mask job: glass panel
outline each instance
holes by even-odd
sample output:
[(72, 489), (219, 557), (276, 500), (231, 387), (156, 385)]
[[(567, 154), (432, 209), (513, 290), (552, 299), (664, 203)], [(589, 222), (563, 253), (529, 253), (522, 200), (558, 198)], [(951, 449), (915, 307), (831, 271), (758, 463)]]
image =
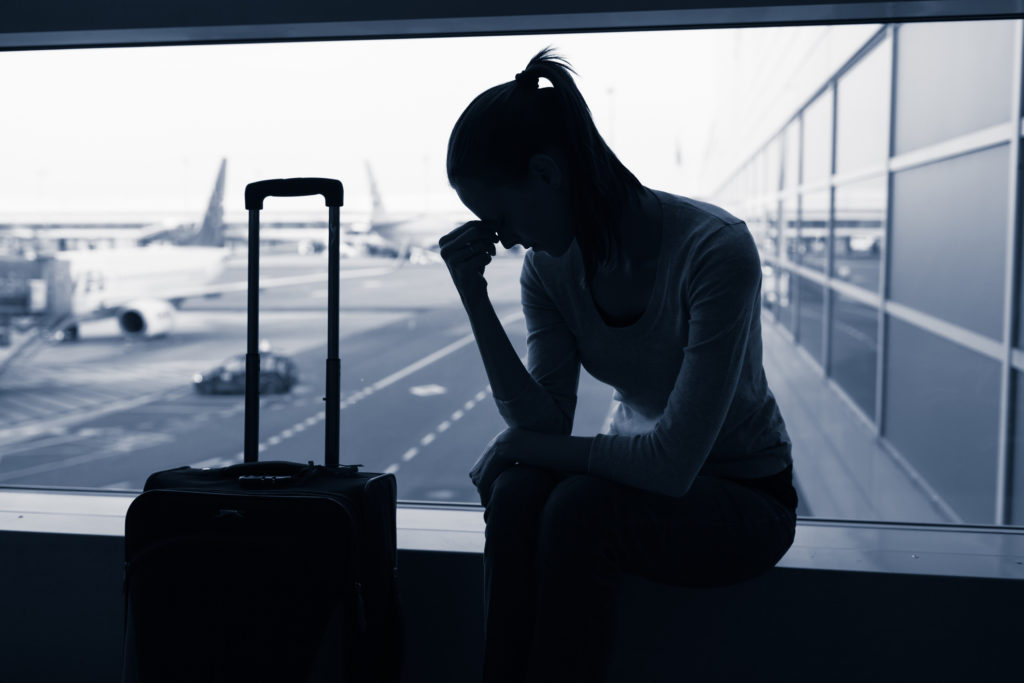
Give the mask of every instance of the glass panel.
[(800, 144), (800, 121), (798, 116), (786, 128), (783, 135), (784, 143), (783, 176), (783, 188), (795, 188), (799, 184)]
[(822, 286), (808, 279), (798, 276), (794, 276), (799, 288), (799, 327), (798, 338), (799, 342), (819, 364), (823, 365), (822, 352), (822, 343), (824, 308), (824, 291)]
[(833, 97), (831, 89), (827, 90), (808, 106), (803, 115), (803, 150), (802, 185), (826, 180), (831, 173), (832, 121), (832, 105)]
[(1001, 338), (1004, 292), (1008, 178), (1008, 145), (997, 147), (897, 173), (893, 181), (893, 212), (891, 274), (891, 298), (993, 338)]
[(891, 48), (888, 40), (884, 40), (854, 65), (838, 80), (836, 108), (836, 173), (842, 173), (884, 163), (887, 155), (888, 131), (890, 108)]
[(795, 334), (797, 325), (796, 312), (796, 289), (794, 277), (789, 270), (779, 269), (777, 273), (778, 281), (778, 306), (777, 313), (778, 319), (791, 333)]
[(993, 524), (994, 518), (1000, 363), (890, 316), (886, 367), (885, 436), (953, 512), (967, 524)]
[(830, 342), (830, 374), (870, 419), (874, 420), (876, 399), (876, 379), (878, 310), (832, 290), (832, 324)]
[(794, 198), (787, 198), (781, 202), (780, 223), (782, 227), (782, 248), (785, 258), (794, 263), (799, 263), (798, 216), (797, 211), (798, 201)]
[(834, 191), (833, 277), (876, 292), (879, 284), (886, 204), (886, 179), (881, 177), (836, 187)]
[(1010, 117), (1014, 52), (1013, 47), (1013, 21), (985, 21), (981, 22), (928, 22), (903, 24), (898, 27), (895, 153), (899, 154), (1008, 121)]
[(782, 175), (782, 170), (781, 166), (782, 158), (781, 152), (782, 146), (782, 135), (777, 135), (765, 148), (762, 154), (765, 166), (765, 172), (766, 192), (773, 193), (781, 189), (780, 183)]
[(1013, 414), (1015, 418), (1010, 452), (1012, 479), (1009, 504), (1010, 514), (1009, 523), (1015, 525), (1024, 525), (1024, 374), (1019, 371), (1013, 371), (1014, 388), (1013, 392), (1015, 407)]
[(824, 272), (826, 268), (828, 237), (829, 211), (829, 191), (823, 191), (803, 195), (801, 202), (801, 215), (799, 235), (799, 250), (800, 263), (820, 272)]

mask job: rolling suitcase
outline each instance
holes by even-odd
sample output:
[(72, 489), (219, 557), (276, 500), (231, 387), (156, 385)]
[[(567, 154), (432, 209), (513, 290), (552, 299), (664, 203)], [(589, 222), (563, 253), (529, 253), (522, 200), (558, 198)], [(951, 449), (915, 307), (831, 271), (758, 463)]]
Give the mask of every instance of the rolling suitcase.
[[(249, 216), (248, 326), (246, 369), (244, 463), (222, 468), (200, 469), (181, 467), (152, 474), (126, 515), (124, 681), (226, 682), (396, 682), (401, 676), (401, 628), (397, 589), (396, 536), (396, 481), (394, 475), (360, 472), (359, 465), (339, 465), (340, 363), (338, 354), (339, 216), (343, 190), (339, 180), (303, 178), (250, 183), (244, 196)], [(322, 193), (329, 210), (328, 337), (325, 466), (282, 461), (258, 462), (258, 333), (259, 213), (266, 196), (302, 196)], [(307, 462), (309, 453), (295, 458)]]

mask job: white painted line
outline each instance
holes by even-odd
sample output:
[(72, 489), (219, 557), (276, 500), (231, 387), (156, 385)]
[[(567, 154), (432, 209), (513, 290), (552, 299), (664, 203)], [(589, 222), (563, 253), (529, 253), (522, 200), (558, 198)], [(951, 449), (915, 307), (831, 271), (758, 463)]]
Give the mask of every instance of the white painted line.
[(488, 384), (485, 389), (486, 392), (492, 394), (493, 394), (493, 391), (491, 385)]
[(292, 429), (287, 429), (280, 433), (281, 438), (284, 439), (291, 438), (294, 434), (294, 430)]
[(486, 393), (485, 391), (481, 391), (476, 394), (475, 399), (478, 402), (482, 401), (486, 397)]
[(464, 415), (464, 412), (461, 410), (456, 410), (451, 416), (451, 420), (453, 421), (457, 421), (461, 419)]
[[(380, 390), (408, 376), (467, 345), (475, 340), (473, 334), (468, 334), (398, 371), (378, 381), (372, 385), (374, 390)], [(501, 318), (500, 322), (505, 325), (523, 317), (522, 311)]]
[(305, 420), (304, 423), (307, 426), (313, 426), (318, 420), (318, 418), (314, 416), (315, 417), (310, 417)]
[(299, 433), (304, 431), (307, 427), (305, 422), (301, 422), (297, 424), (291, 429), (296, 433)]
[(406, 462), (410, 461), (413, 458), (418, 454), (418, 449), (415, 447), (411, 448), (402, 455), (402, 460)]
[(421, 439), (421, 446), (426, 446), (433, 442), (436, 437), (434, 433), (429, 433)]
[(445, 431), (450, 428), (451, 424), (449, 421), (443, 421), (437, 428), (437, 432), (441, 433)]
[(325, 411), (320, 411), (315, 416), (317, 420), (324, 420), (325, 418)]
[(399, 465), (395, 464), (393, 464), (384, 470), (384, 473), (393, 474), (398, 471), (399, 467)]
[(281, 441), (281, 437), (277, 436), (273, 436), (269, 438), (267, 442), (269, 446), (274, 446), (278, 445)]
[(260, 443), (257, 448), (257, 452), (263, 452), (267, 449), (267, 445), (263, 443)]
[(409, 390), (411, 394), (420, 397), (424, 397), (440, 395), (446, 393), (447, 389), (443, 386), (436, 384), (430, 384), (426, 385), (423, 385), (411, 387)]
[(463, 407), (467, 411), (472, 410), (475, 406), (475, 401), (471, 400), (465, 403)]

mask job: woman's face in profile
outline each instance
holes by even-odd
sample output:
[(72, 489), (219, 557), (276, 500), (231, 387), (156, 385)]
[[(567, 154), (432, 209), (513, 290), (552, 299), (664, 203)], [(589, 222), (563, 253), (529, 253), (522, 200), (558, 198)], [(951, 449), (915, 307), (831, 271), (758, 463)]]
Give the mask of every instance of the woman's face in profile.
[(569, 199), (561, 172), (549, 157), (538, 155), (544, 158), (539, 164), (532, 164), (524, 182), (513, 185), (497, 185), (471, 178), (458, 180), (453, 186), (464, 205), (495, 231), (506, 249), (518, 244), (559, 257), (567, 251), (574, 238)]

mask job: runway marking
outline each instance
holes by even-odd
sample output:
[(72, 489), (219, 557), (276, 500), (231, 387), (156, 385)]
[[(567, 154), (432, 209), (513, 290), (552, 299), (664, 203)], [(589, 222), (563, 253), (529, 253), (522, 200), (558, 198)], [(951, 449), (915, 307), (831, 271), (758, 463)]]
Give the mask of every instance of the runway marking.
[(475, 407), (476, 403), (476, 401), (474, 400), (470, 400), (465, 403), (463, 407), (465, 411), (467, 411), (471, 410)]
[(275, 446), (279, 444), (282, 440), (280, 436), (276, 436), (276, 435), (269, 438), (266, 442), (268, 446)]
[[(451, 428), (451, 422), (461, 419), (465, 414), (462, 410), (456, 410), (451, 416), (450, 420), (444, 420), (433, 430), (422, 437), (420, 441), (420, 447), (424, 447), (428, 446), (436, 440), (440, 434)], [(408, 462), (419, 454), (419, 447), (412, 447), (400, 457), (404, 462)], [(466, 411), (470, 410), (477, 402), (470, 400), (464, 407)], [(399, 466), (394, 464), (384, 471), (393, 473), (397, 471)], [(476, 396), (482, 398), (486, 395), (487, 390), (489, 390), (489, 386), (483, 390), (478, 392)]]
[(476, 394), (475, 399), (478, 402), (482, 401), (486, 397), (486, 393), (485, 391), (481, 391)]
[(281, 438), (284, 439), (291, 438), (294, 434), (294, 427), (285, 430), (281, 432)]
[[(382, 389), (408, 376), (467, 345), (475, 340), (473, 334), (468, 334), (436, 351), (376, 382), (371, 386), (375, 391)], [(524, 314), (520, 311), (505, 317), (499, 320), (503, 326), (522, 318)]]
[(439, 395), (446, 393), (447, 389), (441, 385), (435, 384), (427, 384), (429, 385), (414, 386), (409, 389), (410, 393), (418, 397), (423, 397)]
[(127, 480), (122, 481), (109, 484), (102, 487), (101, 488), (105, 490), (123, 490), (131, 488), (131, 482)]
[(389, 474), (393, 474), (398, 471), (399, 467), (397, 464), (393, 464), (386, 468), (384, 472)]

